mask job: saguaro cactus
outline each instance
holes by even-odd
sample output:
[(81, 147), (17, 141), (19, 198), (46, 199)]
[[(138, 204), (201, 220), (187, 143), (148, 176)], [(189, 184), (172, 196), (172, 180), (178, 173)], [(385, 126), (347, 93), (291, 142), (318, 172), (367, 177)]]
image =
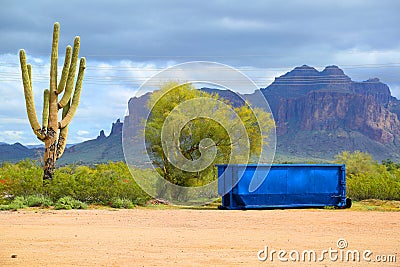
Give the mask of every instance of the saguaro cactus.
[[(84, 57), (80, 59), (78, 76), (75, 83), (76, 70), (80, 45), (80, 37), (76, 35), (73, 48), (68, 45), (66, 49), (64, 64), (59, 82), (57, 82), (58, 46), (60, 26), (57, 21), (54, 25), (52, 47), (50, 73), (50, 89), (44, 89), (44, 100), (42, 116), (42, 126), (40, 126), (36, 113), (32, 88), (32, 66), (26, 63), (26, 53), (22, 48), (20, 51), (20, 60), (26, 107), (29, 121), (35, 135), (45, 144), (44, 161), (44, 180), (51, 180), (57, 159), (61, 157), (65, 149), (68, 130), (68, 126), (72, 119), (77, 109), (80, 99), (86, 61)], [(58, 113), (62, 108), (62, 119), (58, 122)], [(58, 98), (62, 92), (64, 92), (60, 100)]]

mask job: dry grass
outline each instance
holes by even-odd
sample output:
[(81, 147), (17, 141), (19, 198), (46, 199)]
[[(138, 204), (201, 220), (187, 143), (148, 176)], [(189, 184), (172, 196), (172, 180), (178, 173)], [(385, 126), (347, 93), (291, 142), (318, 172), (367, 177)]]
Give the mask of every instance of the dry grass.
[(367, 200), (364, 200), (356, 202), (353, 202), (353, 206), (352, 206), (351, 210), (370, 211), (400, 211), (400, 201), (394, 201), (382, 200), (371, 199)]

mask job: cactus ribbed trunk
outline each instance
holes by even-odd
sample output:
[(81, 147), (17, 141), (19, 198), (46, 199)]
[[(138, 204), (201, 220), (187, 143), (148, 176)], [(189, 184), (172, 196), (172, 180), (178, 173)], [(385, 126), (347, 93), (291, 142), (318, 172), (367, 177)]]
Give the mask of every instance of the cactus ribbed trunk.
[(44, 168), (44, 173), (43, 180), (51, 180), (53, 176), (53, 172), (55, 168), (56, 156), (57, 137), (58, 123), (58, 106), (57, 83), (57, 75), (58, 53), (59, 26), (59, 24), (55, 24), (54, 26), (52, 48), (51, 56), (50, 77), (50, 84), (49, 107), (49, 115), (48, 122), (47, 135), (45, 141)]
[(45, 180), (50, 179), (51, 181), (53, 174), (55, 167), (55, 163), (57, 159), (57, 145), (58, 115), (58, 107), (57, 96), (55, 91), (50, 90), (50, 96), (49, 115), (47, 132), (45, 142), (44, 165), (44, 174), (43, 179)]
[[(26, 55), (24, 50), (20, 50), (20, 59), (25, 99), (28, 117), (33, 131), (41, 141), (45, 142), (44, 163), (44, 171), (43, 180), (52, 180), (56, 161), (61, 157), (65, 149), (68, 130), (68, 126), (72, 119), (76, 111), (79, 104), (83, 78), (86, 63), (85, 58), (81, 58), (79, 68), (78, 76), (74, 88), (75, 77), (80, 45), (80, 37), (75, 37), (73, 50), (71, 46), (67, 46), (63, 69), (59, 83), (57, 84), (58, 46), (60, 24), (56, 22), (54, 25), (53, 36), (50, 72), (50, 89), (44, 91), (44, 99), (42, 121), (42, 125), (41, 129), (37, 118), (34, 104), (32, 86), (32, 76), (31, 66), (26, 64)], [(58, 122), (58, 113), (62, 108), (62, 120)], [(63, 91), (64, 94), (59, 102), (58, 97)]]

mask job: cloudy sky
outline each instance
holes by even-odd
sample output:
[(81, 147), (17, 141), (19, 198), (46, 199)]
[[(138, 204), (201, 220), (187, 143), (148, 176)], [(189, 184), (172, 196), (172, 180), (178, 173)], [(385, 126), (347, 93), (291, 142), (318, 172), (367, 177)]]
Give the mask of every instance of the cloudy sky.
[[(1, 0), (0, 8), (0, 142), (31, 144), (39, 143), (30, 129), (26, 116), (18, 55), (18, 51), (22, 48), (27, 51), (29, 63), (33, 64), (33, 84), (37, 109), (40, 117), (43, 88), (48, 88), (49, 72), (49, 60), (53, 23), (58, 20), (61, 24), (60, 55), (62, 60), (66, 45), (71, 44), (75, 35), (81, 36), (81, 55), (87, 58), (87, 69), (79, 109), (70, 126), (69, 144), (97, 137), (101, 129), (109, 132), (113, 121), (124, 116), (129, 98), (133, 96), (142, 83), (164, 68), (189, 61), (212, 61), (229, 65), (247, 74), (260, 87), (267, 87), (276, 76), (280, 76), (295, 67), (306, 64), (321, 70), (328, 65), (339, 65), (354, 81), (362, 81), (376, 76), (389, 85), (393, 95), (400, 98), (400, 1), (377, 0), (309, 1), (208, 1), (206, 5), (197, 1), (142, 1), (120, 0), (107, 1)], [(237, 91), (248, 92), (238, 85)]]

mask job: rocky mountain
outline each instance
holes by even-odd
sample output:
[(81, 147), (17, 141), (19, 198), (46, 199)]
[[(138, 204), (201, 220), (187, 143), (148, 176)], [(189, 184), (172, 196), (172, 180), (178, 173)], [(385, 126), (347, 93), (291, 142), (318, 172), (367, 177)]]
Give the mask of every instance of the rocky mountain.
[(5, 161), (14, 163), (27, 158), (35, 159), (39, 156), (40, 149), (29, 149), (28, 147), (21, 145), (23, 144), (17, 143), (13, 144), (1, 143), (0, 146), (0, 162), (5, 162)]
[(283, 157), (296, 158), (330, 159), (338, 152), (345, 150), (360, 150), (368, 152), (374, 155), (376, 159), (394, 158), (400, 160), (400, 141), (399, 100), (391, 96), (388, 86), (375, 78), (360, 82), (355, 82), (336, 66), (328, 66), (321, 72), (304, 64), (278, 78), (269, 86), (261, 90), (270, 104), (277, 126), (278, 145), (277, 153)]
[(77, 163), (91, 164), (100, 163), (105, 163), (109, 161), (123, 161), (124, 159), (122, 145), (122, 133), (123, 123), (119, 119), (114, 123), (112, 124), (112, 128), (110, 133), (107, 137), (102, 129), (99, 134), (99, 136), (95, 139), (86, 141), (66, 149), (63, 155), (57, 162), (58, 165), (61, 165)]
[[(390, 158), (400, 162), (400, 101), (392, 96), (389, 87), (378, 79), (374, 78), (361, 82), (354, 81), (337, 66), (329, 66), (321, 71), (307, 65), (303, 65), (275, 79), (273, 83), (267, 87), (260, 89), (268, 101), (275, 119), (277, 127), (277, 143), (276, 160), (281, 161), (328, 161), (333, 159), (334, 155), (344, 150), (360, 150), (372, 154), (376, 160)], [(81, 162), (87, 164), (111, 161), (124, 160), (122, 148), (122, 128), (130, 132), (132, 148), (140, 147), (138, 143), (141, 139), (143, 121), (148, 112), (146, 105), (151, 93), (132, 98), (128, 102), (129, 114), (125, 119), (125, 126), (118, 120), (113, 124), (110, 136), (105, 136), (104, 131), (100, 131), (98, 138), (67, 148), (58, 164), (77, 163)], [(231, 91), (208, 88), (201, 89), (212, 94), (216, 93), (221, 97), (227, 99), (235, 106), (243, 105), (243, 98), (255, 105), (260, 105), (260, 100), (256, 93), (239, 96)], [(31, 152), (15, 144), (14, 151), (18, 150), (27, 157), (33, 157)], [(3, 149), (10, 145), (0, 144), (0, 155), (7, 157)], [(134, 155), (139, 161), (144, 158), (142, 151)]]

